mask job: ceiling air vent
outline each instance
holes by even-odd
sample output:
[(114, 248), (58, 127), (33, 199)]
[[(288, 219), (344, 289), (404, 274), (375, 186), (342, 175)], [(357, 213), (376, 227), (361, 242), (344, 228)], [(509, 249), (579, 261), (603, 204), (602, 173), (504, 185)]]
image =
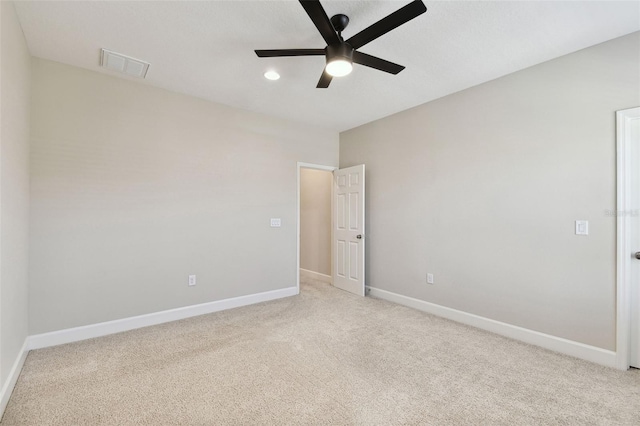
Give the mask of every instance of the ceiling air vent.
[(141, 78), (145, 78), (150, 64), (146, 62), (133, 58), (105, 49), (101, 49), (101, 66), (110, 70), (123, 73), (130, 76)]

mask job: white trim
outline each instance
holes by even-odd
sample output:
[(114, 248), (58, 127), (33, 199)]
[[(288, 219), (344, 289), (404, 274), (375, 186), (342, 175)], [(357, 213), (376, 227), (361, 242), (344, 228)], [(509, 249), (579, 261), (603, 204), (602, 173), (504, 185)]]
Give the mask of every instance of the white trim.
[(369, 295), (375, 297), (406, 306), (461, 323), (534, 345), (599, 364), (611, 367), (616, 367), (616, 353), (611, 351), (539, 332), (479, 316), (406, 296), (368, 286), (370, 291)]
[(28, 353), (28, 338), (26, 338), (18, 356), (15, 361), (0, 392), (0, 420), (3, 415), (23, 367)]
[(301, 275), (309, 279), (311, 279), (323, 282), (330, 284), (332, 284), (332, 276), (313, 271), (301, 268), (299, 270)]
[(309, 163), (301, 162), (297, 162), (298, 168), (298, 169), (303, 168), (322, 170), (328, 171), (332, 172), (338, 169), (338, 167), (332, 166), (321, 165)]
[(30, 336), (28, 340), (28, 349), (38, 349), (107, 335), (159, 324), (211, 313), (296, 295), (299, 291), (294, 287), (286, 288), (216, 301), (168, 310), (132, 317), (62, 330)]
[(631, 211), (631, 192), (632, 188), (631, 175), (632, 148), (629, 143), (627, 119), (640, 116), (640, 107), (616, 111), (617, 134), (617, 211), (624, 214), (616, 214), (617, 222), (617, 313), (616, 336), (616, 348), (617, 354), (616, 369), (625, 370), (629, 368), (630, 330), (631, 321), (630, 308), (631, 300), (630, 273), (631, 251), (630, 242), (630, 215), (623, 213)]
[[(296, 260), (296, 271), (300, 271), (300, 199), (300, 172), (301, 168), (323, 170), (332, 172), (338, 169), (338, 167), (321, 165), (302, 162), (297, 162), (297, 173), (296, 177), (297, 181), (297, 185), (296, 216), (296, 253), (297, 251)], [(296, 273), (296, 287), (299, 295), (300, 287), (300, 274)], [(332, 187), (332, 195), (331, 199), (333, 200), (333, 184)], [(333, 273), (333, 260), (332, 261), (332, 275)], [(333, 233), (333, 223), (331, 227)]]

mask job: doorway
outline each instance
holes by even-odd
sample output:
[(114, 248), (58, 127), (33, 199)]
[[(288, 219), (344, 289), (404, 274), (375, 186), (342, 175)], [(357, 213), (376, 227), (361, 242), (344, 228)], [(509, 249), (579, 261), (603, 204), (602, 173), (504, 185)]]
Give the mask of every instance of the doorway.
[(640, 368), (640, 107), (617, 111), (617, 208), (616, 212), (617, 226), (617, 368), (624, 370), (633, 367)]
[(333, 187), (333, 172), (337, 167), (326, 166), (306, 163), (298, 163), (298, 223), (297, 288), (300, 292), (300, 278), (320, 281), (325, 283), (332, 284), (332, 209)]

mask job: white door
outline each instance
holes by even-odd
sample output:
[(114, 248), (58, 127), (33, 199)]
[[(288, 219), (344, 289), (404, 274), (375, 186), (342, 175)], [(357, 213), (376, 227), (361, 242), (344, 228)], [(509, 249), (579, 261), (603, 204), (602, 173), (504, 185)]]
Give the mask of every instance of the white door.
[(365, 199), (365, 165), (360, 165), (334, 171), (333, 228), (332, 238), (333, 242), (333, 283), (336, 287), (361, 296), (365, 296), (365, 287), (364, 274), (365, 268), (364, 259)]
[(624, 111), (624, 136), (630, 149), (631, 157), (630, 165), (631, 183), (630, 187), (631, 191), (630, 197), (631, 211), (622, 213), (630, 216), (630, 226), (631, 236), (630, 241), (632, 256), (630, 272), (630, 315), (631, 319), (630, 334), (630, 357), (629, 364), (640, 369), (640, 107)]

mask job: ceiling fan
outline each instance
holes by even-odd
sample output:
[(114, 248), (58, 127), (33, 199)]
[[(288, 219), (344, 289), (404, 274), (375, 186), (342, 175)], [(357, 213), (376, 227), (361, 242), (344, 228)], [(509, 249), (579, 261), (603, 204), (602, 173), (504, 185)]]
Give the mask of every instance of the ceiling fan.
[(427, 8), (421, 0), (415, 0), (346, 40), (342, 36), (342, 31), (348, 26), (349, 18), (343, 14), (338, 14), (329, 19), (319, 0), (299, 0), (301, 4), (328, 45), (322, 49), (288, 49), (254, 50), (258, 57), (322, 56), (326, 56), (326, 66), (316, 88), (327, 88), (333, 77), (339, 77), (349, 74), (352, 69), (352, 62), (396, 75), (406, 67), (358, 51), (357, 49), (400, 26), (425, 12)]

